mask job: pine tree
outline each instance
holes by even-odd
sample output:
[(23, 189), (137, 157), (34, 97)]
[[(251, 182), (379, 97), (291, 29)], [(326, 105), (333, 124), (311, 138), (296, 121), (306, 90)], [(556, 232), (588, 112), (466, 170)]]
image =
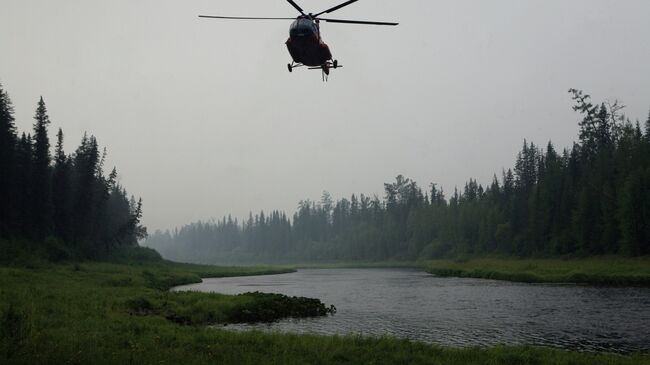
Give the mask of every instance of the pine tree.
[(54, 164), (52, 182), (52, 200), (54, 211), (54, 231), (56, 236), (67, 242), (71, 242), (72, 210), (71, 168), (71, 162), (64, 152), (63, 142), (64, 138), (62, 130), (60, 128), (57, 134), (57, 143), (55, 149)]
[(32, 178), (33, 156), (33, 148), (31, 135), (26, 135), (23, 133), (18, 143), (16, 153), (16, 163), (17, 173), (15, 177), (16, 185), (17, 199), (16, 234), (21, 237), (28, 238), (33, 235), (33, 213), (31, 209), (32, 203)]
[(622, 239), (622, 244), (621, 251), (626, 254), (635, 256), (648, 253), (645, 249), (648, 244), (647, 242), (650, 238), (646, 235), (650, 233), (648, 219), (650, 219), (650, 188), (648, 188), (649, 181), (645, 181), (644, 177), (650, 177), (650, 169), (644, 174), (644, 170), (638, 169), (627, 178), (622, 190), (620, 197), (620, 207), (619, 216)]
[(595, 119), (595, 131), (596, 145), (597, 151), (610, 147), (613, 142), (614, 138), (614, 134), (615, 126), (612, 122), (612, 115), (605, 104), (603, 102), (600, 107)]
[(579, 136), (582, 152), (587, 161), (592, 161), (595, 157), (598, 145), (597, 138), (597, 116), (600, 110), (598, 106), (594, 106), (591, 102), (590, 95), (585, 94), (581, 91), (574, 89), (570, 89), (569, 92), (570, 92), (575, 103), (573, 110), (578, 112), (583, 115), (583, 119), (579, 123), (580, 129)]
[(50, 122), (45, 104), (42, 97), (41, 97), (38, 103), (35, 116), (34, 133), (33, 140), (34, 138), (33, 160), (32, 199), (34, 238), (40, 241), (52, 232), (52, 207), (50, 185), (51, 174), (50, 165), (51, 160), (49, 138), (47, 129)]
[(76, 150), (73, 161), (75, 176), (74, 186), (75, 187), (73, 215), (74, 219), (73, 234), (73, 241), (76, 248), (82, 250), (87, 254), (92, 253), (92, 245), (91, 238), (93, 237), (95, 220), (97, 214), (96, 207), (96, 181), (95, 176), (99, 159), (98, 145), (94, 136), (88, 137), (85, 133), (80, 145)]
[(137, 245), (138, 240), (147, 238), (147, 232), (145, 227), (140, 224), (143, 212), (142, 209), (142, 198), (138, 199), (136, 204), (132, 195), (130, 203), (131, 211), (130, 222), (129, 220), (130, 228), (130, 240), (129, 244), (133, 246)]
[(648, 112), (648, 118), (645, 122), (645, 138), (646, 142), (650, 143), (650, 112)]
[(6, 238), (10, 236), (14, 233), (15, 227), (16, 193), (17, 195), (15, 176), (16, 172), (15, 157), (15, 153), (17, 140), (13, 106), (9, 97), (0, 84), (0, 238)]

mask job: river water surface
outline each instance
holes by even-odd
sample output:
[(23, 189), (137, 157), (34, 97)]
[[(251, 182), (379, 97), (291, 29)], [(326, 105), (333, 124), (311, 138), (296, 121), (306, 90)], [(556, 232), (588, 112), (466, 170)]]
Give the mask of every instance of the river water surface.
[(567, 285), (547, 285), (514, 283), (479, 279), (441, 278), (413, 269), (302, 269), (292, 274), (211, 279), (205, 279), (202, 283), (178, 287), (174, 290), (191, 290), (232, 294), (257, 291), (318, 298), (328, 306), (333, 303), (338, 310), (336, 315), (312, 319), (285, 320), (271, 324), (231, 325), (226, 327), (236, 330), (256, 329), (261, 330), (326, 334), (357, 334), (377, 336), (388, 335), (443, 345), (458, 346), (491, 346), (499, 344), (516, 345), (525, 344), (551, 346), (576, 350), (618, 352), (650, 351), (650, 288), (608, 288)]

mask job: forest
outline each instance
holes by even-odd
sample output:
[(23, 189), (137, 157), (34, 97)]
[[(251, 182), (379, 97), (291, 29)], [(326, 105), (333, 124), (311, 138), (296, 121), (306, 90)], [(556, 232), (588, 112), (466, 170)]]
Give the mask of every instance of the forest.
[(145, 245), (155, 248), (167, 258), (186, 262), (223, 263), (404, 260), (492, 255), (523, 257), (539, 257), (615, 255), (638, 256), (650, 254), (650, 114), (643, 125), (625, 118), (622, 105), (617, 102), (593, 103), (590, 96), (579, 90), (570, 89), (574, 111), (580, 115), (578, 141), (559, 152), (550, 141), (544, 148), (525, 140), (513, 167), (503, 171), (485, 186), (472, 179), (448, 195), (435, 183), (425, 188), (400, 174), (394, 182), (386, 183), (384, 197), (356, 195), (336, 201), (325, 191), (319, 201), (302, 200), (292, 217), (281, 211), (253, 214), (242, 220), (228, 216), (220, 220), (192, 223), (170, 231), (157, 231), (145, 241)]
[(114, 167), (106, 176), (105, 170), (106, 149), (101, 149), (95, 137), (85, 133), (78, 148), (71, 155), (64, 152), (64, 132), (59, 128), (52, 156), (48, 130), (50, 121), (45, 103), (41, 97), (37, 104), (32, 132), (18, 134), (15, 123), (13, 105), (7, 92), (0, 87), (0, 261), (10, 261), (21, 255), (38, 256), (55, 261), (71, 259), (96, 259), (105, 257), (118, 248), (137, 246), (138, 241), (146, 237), (146, 228), (140, 224), (142, 213), (142, 201), (128, 196), (126, 190), (117, 180), (117, 172)]

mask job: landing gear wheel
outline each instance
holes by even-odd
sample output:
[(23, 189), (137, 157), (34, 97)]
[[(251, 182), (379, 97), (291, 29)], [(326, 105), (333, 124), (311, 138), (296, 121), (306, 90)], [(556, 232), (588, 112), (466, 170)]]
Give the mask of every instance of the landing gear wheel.
[(288, 70), (291, 74), (293, 68), (291, 64), (287, 64)]
[(338, 60), (334, 60), (333, 63), (333, 68), (335, 68), (335, 70), (338, 66)]

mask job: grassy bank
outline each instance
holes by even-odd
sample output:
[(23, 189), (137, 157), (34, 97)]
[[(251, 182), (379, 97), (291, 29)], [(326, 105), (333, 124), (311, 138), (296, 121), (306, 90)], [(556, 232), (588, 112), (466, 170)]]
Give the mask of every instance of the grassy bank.
[(250, 296), (231, 296), (201, 293), (174, 293), (166, 290), (172, 285), (199, 281), (199, 276), (227, 276), (285, 272), (266, 268), (222, 268), (164, 263), (156, 264), (124, 265), (99, 263), (44, 265), (32, 268), (0, 267), (0, 364), (19, 363), (29, 364), (50, 363), (95, 364), (113, 363), (128, 364), (197, 364), (204, 363), (249, 364), (493, 364), (650, 364), (650, 357), (643, 355), (626, 356), (574, 353), (550, 349), (521, 347), (500, 347), (488, 349), (452, 349), (388, 338), (382, 339), (258, 333), (237, 333), (206, 327), (201, 324), (237, 321), (235, 313), (256, 312), (256, 305), (270, 306), (264, 300), (275, 303), (274, 298)]
[(615, 257), (595, 257), (580, 259), (497, 259), (443, 260), (425, 261), (424, 266), (426, 271), (435, 275), (447, 277), (469, 277), (532, 283), (572, 283), (596, 285), (621, 286), (650, 286), (650, 257), (635, 258)]
[(528, 259), (506, 258), (480, 258), (457, 260), (395, 261), (306, 263), (280, 266), (287, 269), (303, 269), (372, 268), (420, 268), (434, 275), (446, 277), (467, 277), (533, 283), (569, 283), (614, 286), (637, 286), (650, 287), (650, 257), (632, 258), (617, 256), (564, 259)]

